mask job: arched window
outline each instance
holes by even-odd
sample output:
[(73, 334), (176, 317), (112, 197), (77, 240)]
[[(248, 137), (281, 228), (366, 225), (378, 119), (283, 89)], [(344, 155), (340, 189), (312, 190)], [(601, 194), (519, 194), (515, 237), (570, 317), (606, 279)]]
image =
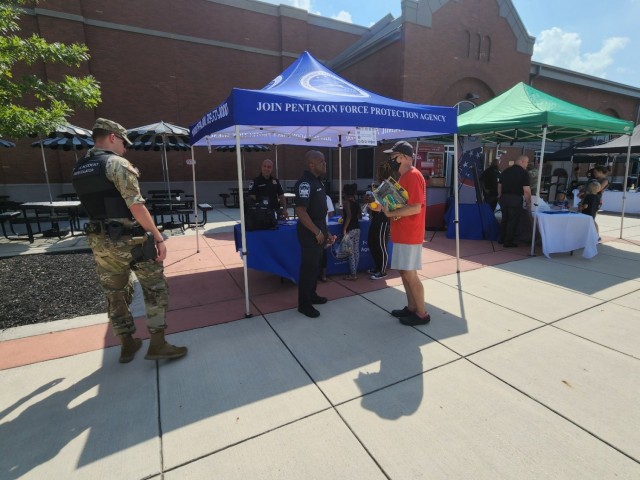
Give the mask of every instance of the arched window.
[(465, 30), (463, 34), (464, 39), (463, 52), (463, 56), (467, 58), (470, 58), (471, 52), (471, 35), (469, 31)]
[(482, 56), (484, 60), (488, 62), (490, 61), (491, 51), (491, 39), (488, 35), (483, 38), (482, 47)]
[(466, 100), (462, 100), (454, 105), (458, 112), (458, 115), (460, 115), (476, 107), (476, 106), (473, 102)]

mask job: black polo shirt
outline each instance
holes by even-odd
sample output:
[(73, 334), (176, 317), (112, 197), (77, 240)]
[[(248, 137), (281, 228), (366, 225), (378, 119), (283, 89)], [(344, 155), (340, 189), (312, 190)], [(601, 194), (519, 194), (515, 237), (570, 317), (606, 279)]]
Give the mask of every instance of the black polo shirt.
[(314, 175), (310, 171), (305, 170), (302, 176), (295, 185), (295, 202), (296, 206), (302, 206), (306, 208), (307, 212), (314, 223), (318, 226), (325, 232), (326, 230), (326, 222), (327, 208), (326, 195), (323, 183)]
[(255, 195), (257, 204), (263, 204), (266, 199), (269, 207), (275, 210), (281, 209), (281, 205), (279, 200), (279, 196), (285, 194), (278, 180), (270, 175), (268, 179), (262, 175), (255, 178), (248, 192), (249, 195)]
[(530, 186), (530, 179), (529, 174), (525, 169), (518, 165), (514, 165), (504, 170), (500, 175), (499, 182), (502, 186), (502, 195), (517, 195), (521, 196), (524, 194), (523, 187)]

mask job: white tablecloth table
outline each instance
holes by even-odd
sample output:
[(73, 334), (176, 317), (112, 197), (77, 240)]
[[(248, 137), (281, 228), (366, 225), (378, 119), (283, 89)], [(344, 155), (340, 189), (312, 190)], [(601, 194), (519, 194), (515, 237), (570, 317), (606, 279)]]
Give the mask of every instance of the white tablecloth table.
[[(623, 192), (617, 191), (606, 190), (602, 192), (602, 205), (601, 210), (608, 212), (622, 212), (622, 198)], [(629, 213), (632, 214), (640, 214), (640, 192), (626, 192), (625, 207), (625, 214)], [(579, 192), (578, 190), (574, 190), (574, 207), (577, 207), (581, 200), (577, 196)]]
[(598, 235), (593, 218), (591, 216), (580, 213), (567, 212), (550, 214), (540, 212), (536, 214), (540, 233), (542, 241), (543, 254), (549, 258), (551, 253), (568, 252), (583, 248), (583, 252), (582, 256), (587, 259), (592, 258), (597, 254)]
[[(619, 191), (614, 191), (604, 190), (602, 197), (602, 210), (609, 212), (622, 212), (622, 200), (623, 192)], [(625, 207), (625, 213), (638, 214), (640, 213), (640, 193), (636, 192), (626, 192)]]

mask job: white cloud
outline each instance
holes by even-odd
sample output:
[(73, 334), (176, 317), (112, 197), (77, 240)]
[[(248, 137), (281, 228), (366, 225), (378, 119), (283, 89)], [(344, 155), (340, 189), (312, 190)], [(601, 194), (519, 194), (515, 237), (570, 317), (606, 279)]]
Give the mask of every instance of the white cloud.
[(309, 13), (322, 16), (321, 12), (313, 9), (311, 3), (313, 2), (310, 0), (273, 0), (269, 3), (280, 4), (287, 4), (293, 7), (305, 10)]
[(311, 0), (292, 0), (291, 2), (291, 6), (309, 11), (310, 11), (311, 5)]
[(623, 37), (610, 37), (604, 40), (602, 47), (596, 52), (581, 53), (581, 45), (582, 41), (578, 33), (566, 32), (559, 28), (554, 27), (541, 33), (534, 46), (534, 59), (541, 62), (587, 74), (606, 78), (607, 69), (614, 63), (613, 56), (618, 50), (623, 49), (629, 42), (629, 38)]
[(337, 14), (332, 16), (332, 18), (338, 20), (349, 23), (353, 23), (352, 16), (349, 12), (342, 10)]

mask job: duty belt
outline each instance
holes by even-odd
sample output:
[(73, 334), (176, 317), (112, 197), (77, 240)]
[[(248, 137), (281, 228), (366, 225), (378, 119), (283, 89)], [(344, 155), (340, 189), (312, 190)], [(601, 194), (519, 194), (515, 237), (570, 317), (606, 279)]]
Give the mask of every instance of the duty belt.
[(86, 234), (103, 234), (116, 237), (125, 236), (142, 236), (145, 234), (145, 230), (141, 226), (136, 226), (129, 228), (125, 227), (119, 222), (113, 222), (91, 221), (85, 225), (84, 229)]

